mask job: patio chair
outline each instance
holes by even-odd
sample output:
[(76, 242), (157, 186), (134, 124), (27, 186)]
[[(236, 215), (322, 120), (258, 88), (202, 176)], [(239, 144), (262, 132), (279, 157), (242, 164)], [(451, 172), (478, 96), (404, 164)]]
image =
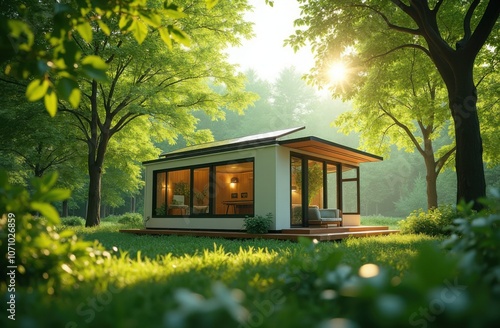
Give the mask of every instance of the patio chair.
[(308, 211), (308, 221), (310, 226), (316, 226), (327, 227), (330, 225), (334, 224), (341, 227), (343, 226), (343, 222), (341, 210), (337, 209), (321, 209), (316, 206), (309, 206)]

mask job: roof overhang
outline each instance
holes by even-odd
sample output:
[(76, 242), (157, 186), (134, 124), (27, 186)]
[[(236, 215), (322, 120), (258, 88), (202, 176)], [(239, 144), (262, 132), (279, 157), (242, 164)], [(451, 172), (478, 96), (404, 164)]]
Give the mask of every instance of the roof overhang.
[(340, 161), (358, 164), (368, 162), (375, 162), (382, 161), (383, 157), (372, 154), (355, 149), (316, 137), (309, 136), (300, 138), (280, 141), (279, 144), (286, 147), (315, 154), (323, 157), (330, 158), (335, 161)]

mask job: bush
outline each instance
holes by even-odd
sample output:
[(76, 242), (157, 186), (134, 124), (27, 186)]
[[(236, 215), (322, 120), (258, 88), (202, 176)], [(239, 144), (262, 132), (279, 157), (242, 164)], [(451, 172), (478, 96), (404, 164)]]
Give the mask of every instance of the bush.
[[(492, 197), (483, 201), (485, 209), (472, 218), (459, 218), (454, 221), (455, 226), (452, 230), (452, 234), (450, 238), (444, 242), (444, 246), (456, 254), (463, 254), (460, 259), (459, 265), (461, 270), (469, 274), (474, 274), (485, 283), (493, 288), (498, 295), (500, 295), (500, 258), (499, 254), (500, 246), (500, 192), (494, 189)], [(462, 204), (460, 206), (463, 212), (470, 212), (470, 206)]]
[(267, 213), (266, 217), (260, 216), (250, 217), (246, 217), (244, 220), (244, 226), (248, 233), (255, 234), (262, 234), (267, 233), (273, 221), (273, 217), (271, 213)]
[(443, 205), (441, 206), (427, 211), (427, 212), (422, 209), (413, 211), (406, 219), (399, 222), (400, 229), (402, 233), (407, 233), (424, 234), (432, 236), (444, 236), (452, 234), (448, 227), (453, 226), (453, 220), (459, 217), (459, 214), (455, 208), (450, 205)]
[(85, 224), (85, 219), (81, 217), (75, 216), (68, 216), (70, 217), (65, 217), (61, 218), (61, 225), (66, 226), (84, 226)]
[(116, 223), (121, 219), (121, 216), (117, 215), (109, 215), (101, 219), (101, 222)]
[[(97, 253), (101, 254), (101, 250), (97, 248), (92, 248), (93, 243), (79, 240), (73, 231), (68, 230), (56, 231), (56, 226), (61, 224), (58, 211), (49, 203), (66, 199), (70, 196), (70, 191), (62, 189), (54, 188), (57, 180), (57, 174), (55, 173), (31, 180), (31, 195), (25, 187), (10, 184), (5, 171), (0, 171), (0, 235), (0, 246), (6, 250), (5, 256), (0, 257), (0, 265), (5, 268), (13, 265), (17, 265), (16, 286), (42, 286), (48, 294), (53, 294), (59, 285), (73, 285), (78, 278), (77, 270), (96, 257)], [(44, 218), (36, 217), (31, 213), (40, 213)]]
[(128, 225), (136, 226), (140, 226), (140, 227), (144, 226), (143, 220), (143, 216), (139, 213), (126, 213), (122, 215), (121, 215), (119, 219), (118, 218), (118, 223)]

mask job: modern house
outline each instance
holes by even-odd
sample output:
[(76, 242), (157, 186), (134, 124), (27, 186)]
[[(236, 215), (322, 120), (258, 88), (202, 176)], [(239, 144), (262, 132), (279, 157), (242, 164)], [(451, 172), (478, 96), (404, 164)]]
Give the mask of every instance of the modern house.
[(271, 229), (277, 231), (294, 227), (308, 227), (310, 218), (307, 208), (312, 207), (341, 209), (344, 227), (360, 225), (360, 163), (382, 161), (381, 157), (315, 137), (300, 137), (293, 139), (290, 135), (305, 128), (300, 127), (273, 132), (192, 146), (162, 154), (159, 159), (144, 162), (146, 183), (145, 192), (145, 207), (146, 229), (241, 230), (245, 217), (271, 214), (273, 218)]

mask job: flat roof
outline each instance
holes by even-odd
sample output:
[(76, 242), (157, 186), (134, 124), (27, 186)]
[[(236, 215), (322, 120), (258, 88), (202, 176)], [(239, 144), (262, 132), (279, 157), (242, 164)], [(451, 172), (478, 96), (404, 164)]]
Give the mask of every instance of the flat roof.
[(355, 163), (374, 162), (382, 161), (383, 157), (368, 153), (323, 139), (311, 136), (305, 137), (281, 141), (278, 144), (294, 149), (308, 152), (327, 157), (333, 157), (338, 160)]
[(382, 157), (368, 153), (323, 139), (311, 136), (285, 140), (277, 140), (280, 138), (304, 129), (304, 126), (281, 130), (219, 141), (212, 142), (190, 146), (173, 151), (161, 154), (159, 159), (142, 162), (145, 164), (169, 160), (224, 152), (275, 144), (302, 151), (304, 151), (338, 160), (354, 163), (373, 162), (384, 160)]

